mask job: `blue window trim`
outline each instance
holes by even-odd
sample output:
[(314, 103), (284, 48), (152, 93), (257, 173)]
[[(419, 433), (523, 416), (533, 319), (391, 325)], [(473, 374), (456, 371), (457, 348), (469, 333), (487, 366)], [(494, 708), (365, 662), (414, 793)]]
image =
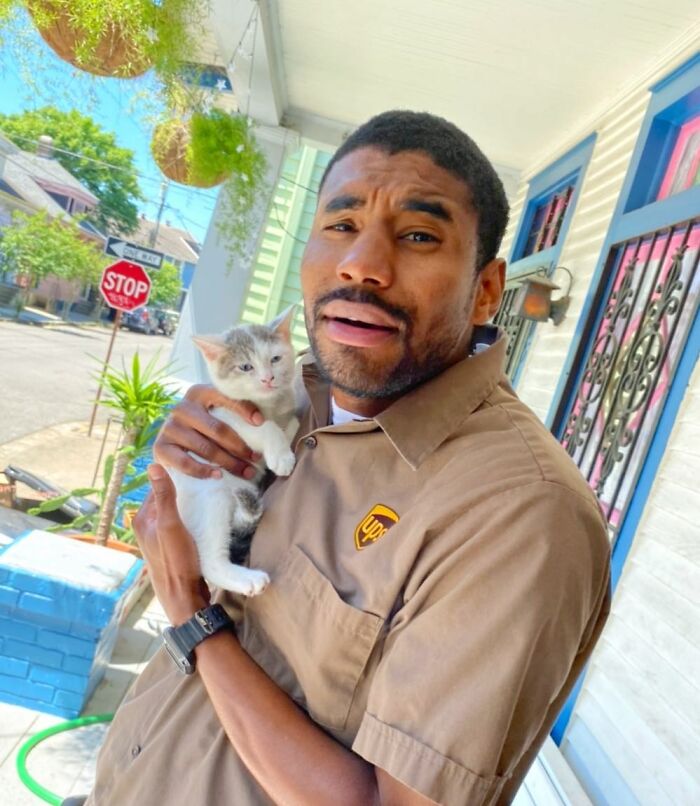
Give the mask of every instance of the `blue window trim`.
[[(653, 126), (656, 121), (670, 121), (678, 125), (684, 121), (677, 114), (684, 108), (686, 119), (694, 114), (695, 92), (700, 83), (700, 52), (649, 89), (652, 95), (623, 185), (576, 328), (561, 376), (545, 422), (557, 438), (561, 439), (571, 395), (564, 398), (566, 390), (576, 390), (584, 367), (574, 365), (582, 339), (590, 337), (592, 312), (598, 307), (611, 278), (603, 284), (603, 274), (611, 246), (629, 238), (693, 217), (700, 208), (700, 187), (691, 188), (670, 198), (635, 208), (640, 199), (637, 178), (640, 173), (658, 189), (657, 165), (642, 165), (642, 157), (649, 157), (649, 146), (661, 131)], [(675, 374), (623, 524), (614, 547), (611, 564), (612, 588), (616, 589), (672, 430), (689, 381), (700, 356), (700, 317), (696, 316), (679, 359)], [(551, 734), (557, 745), (561, 743), (586, 675), (583, 670), (558, 717)], [(653, 162), (658, 163), (658, 154)], [(568, 382), (573, 373), (573, 382)]]
[[(584, 174), (592, 153), (596, 137), (593, 133), (541, 172), (531, 179), (509, 260), (508, 278), (510, 279), (538, 267), (545, 267), (548, 272), (556, 267), (570, 225), (580, 192)], [(545, 250), (517, 259), (516, 255), (521, 254), (525, 246), (536, 207), (547, 196), (572, 183), (576, 184), (557, 239), (557, 243)]]

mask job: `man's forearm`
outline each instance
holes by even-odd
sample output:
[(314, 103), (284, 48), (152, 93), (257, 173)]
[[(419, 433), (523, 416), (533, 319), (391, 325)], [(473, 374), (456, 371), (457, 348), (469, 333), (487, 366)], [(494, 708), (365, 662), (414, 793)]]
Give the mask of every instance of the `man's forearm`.
[(379, 801), (374, 767), (336, 741), (316, 725), (262, 670), (246, 653), (231, 633), (220, 633), (199, 645), (196, 650), (197, 668), (216, 712), (235, 750), (254, 777), (274, 801), (285, 806), (323, 804), (371, 805)]

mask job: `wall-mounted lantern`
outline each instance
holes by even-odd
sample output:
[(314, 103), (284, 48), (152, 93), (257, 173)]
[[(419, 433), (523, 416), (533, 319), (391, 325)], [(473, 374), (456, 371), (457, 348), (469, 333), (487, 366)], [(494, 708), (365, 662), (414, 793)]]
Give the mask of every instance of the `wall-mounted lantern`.
[(553, 282), (544, 274), (536, 273), (524, 278), (517, 296), (514, 302), (514, 310), (515, 314), (524, 318), (535, 321), (544, 322), (551, 318), (555, 326), (559, 325), (564, 319), (570, 303), (569, 293), (573, 277), (570, 271), (564, 267), (557, 267), (556, 271), (561, 270), (566, 272), (569, 276), (569, 284), (565, 295), (552, 301), (552, 291), (560, 290), (560, 286)]

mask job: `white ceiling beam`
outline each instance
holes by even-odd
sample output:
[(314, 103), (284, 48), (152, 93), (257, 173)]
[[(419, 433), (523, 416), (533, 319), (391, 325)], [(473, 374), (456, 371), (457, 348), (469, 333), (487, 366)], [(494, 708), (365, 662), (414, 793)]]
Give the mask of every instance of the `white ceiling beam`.
[(225, 66), (237, 100), (239, 110), (263, 125), (275, 127), (279, 124), (286, 102), (285, 84), (280, 81), (280, 63), (274, 50), (273, 36), (265, 31), (264, 15), (258, 4), (252, 0), (212, 0), (208, 26), (213, 34), (216, 42), (220, 63)]

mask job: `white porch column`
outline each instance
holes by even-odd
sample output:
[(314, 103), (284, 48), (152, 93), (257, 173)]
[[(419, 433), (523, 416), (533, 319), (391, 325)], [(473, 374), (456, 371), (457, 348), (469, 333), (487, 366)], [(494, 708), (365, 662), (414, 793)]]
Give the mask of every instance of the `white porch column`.
[(255, 224), (251, 229), (245, 250), (246, 258), (237, 257), (229, 269), (226, 248), (219, 240), (216, 222), (221, 214), (220, 195), (217, 201), (190, 289), (181, 315), (170, 358), (174, 377), (183, 381), (193, 383), (208, 382), (208, 376), (203, 359), (192, 341), (192, 335), (220, 332), (239, 322), (242, 304), (262, 236), (271, 197), (275, 191), (284, 159), (286, 147), (296, 145), (296, 135), (284, 128), (260, 127), (255, 130), (256, 137), (267, 158), (268, 168), (265, 193), (260, 196)]

